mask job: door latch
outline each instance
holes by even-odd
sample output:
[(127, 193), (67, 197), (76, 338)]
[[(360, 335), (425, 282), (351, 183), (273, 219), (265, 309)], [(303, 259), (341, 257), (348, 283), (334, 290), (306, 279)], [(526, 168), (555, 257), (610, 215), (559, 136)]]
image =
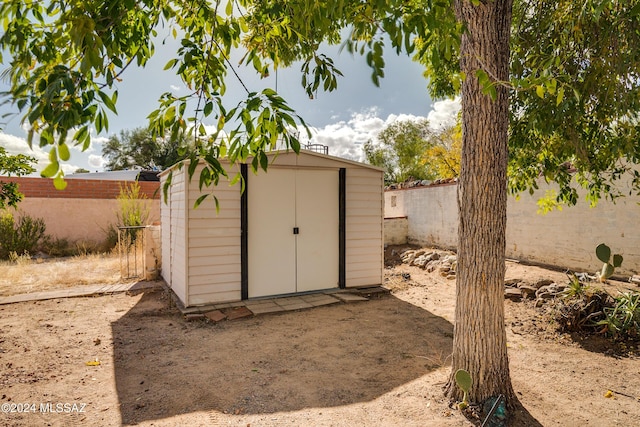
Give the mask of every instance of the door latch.
[(294, 227), (293, 230), (293, 234), (295, 235), (299, 234), (299, 227)]

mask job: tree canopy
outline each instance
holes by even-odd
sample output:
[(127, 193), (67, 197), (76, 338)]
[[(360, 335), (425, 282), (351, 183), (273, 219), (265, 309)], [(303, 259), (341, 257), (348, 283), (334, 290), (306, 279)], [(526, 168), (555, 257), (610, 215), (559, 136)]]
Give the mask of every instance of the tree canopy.
[(119, 135), (113, 135), (103, 144), (102, 155), (107, 159), (106, 170), (124, 170), (134, 168), (140, 168), (148, 170), (164, 170), (186, 157), (187, 143), (180, 141), (174, 141), (169, 138), (154, 137), (147, 128), (138, 128), (131, 130), (122, 130)]
[[(540, 179), (558, 184), (557, 201), (572, 205), (578, 201), (577, 188), (581, 186), (588, 190), (588, 198), (592, 203), (602, 197), (613, 198), (624, 193), (619, 188), (628, 188), (636, 193), (640, 191), (640, 174), (633, 166), (640, 161), (638, 140), (640, 96), (640, 3), (636, 0), (588, 0), (577, 2), (570, 0), (532, 2), (525, 0), (515, 0), (513, 8), (509, 81), (496, 79), (489, 69), (476, 70), (476, 77), (482, 81), (485, 92), (493, 97), (497, 87), (504, 86), (510, 89), (509, 188), (512, 193), (537, 189)], [(432, 95), (451, 96), (458, 93), (465, 74), (459, 70), (459, 43), (451, 42), (442, 49), (428, 50), (424, 47), (446, 43), (441, 36), (429, 34), (417, 39), (418, 52), (416, 57), (428, 67), (426, 71)], [(621, 179), (631, 181), (631, 186), (615, 184)]]
[(385, 168), (385, 182), (402, 182), (410, 178), (416, 180), (433, 179), (433, 175), (429, 169), (422, 161), (424, 153), (432, 146), (432, 132), (429, 128), (428, 120), (423, 119), (418, 121), (396, 121), (384, 128), (377, 137), (380, 142), (379, 147), (370, 141), (363, 146), (368, 163)]
[[(0, 175), (11, 176), (25, 176), (36, 171), (31, 165), (37, 160), (35, 158), (21, 154), (15, 155), (8, 155), (4, 147), (0, 147)], [(17, 183), (0, 181), (0, 210), (10, 207), (16, 207), (18, 203), (22, 200), (23, 196), (19, 191)]]
[[(195, 3), (171, 0), (83, 1), (58, 0), (47, 3), (9, 0), (0, 5), (0, 17), (6, 29), (0, 38), (0, 46), (7, 54), (9, 90), (5, 95), (20, 109), (24, 123), (30, 127), (28, 142), (52, 147), (49, 167), (43, 171), (44, 176), (62, 177), (59, 162), (70, 158), (68, 143), (89, 147), (91, 126), (100, 133), (108, 128), (108, 113), (117, 111), (117, 84), (129, 67), (144, 67), (155, 51), (154, 38), (160, 31), (180, 40), (182, 44), (166, 68), (175, 70), (192, 92), (184, 96), (162, 93), (158, 109), (149, 114), (153, 135), (189, 133), (200, 141), (192, 155), (207, 159), (208, 176), (225, 173), (215, 160), (221, 154), (233, 161), (254, 156), (253, 167), (266, 166), (265, 152), (281, 141), (296, 151), (300, 145), (295, 128), (305, 125), (274, 90), (249, 91), (244, 102), (227, 105), (225, 79), (237, 71), (229, 59), (234, 48), (244, 50), (243, 64), (262, 75), (300, 60), (303, 85), (311, 97), (318, 89), (335, 90), (341, 73), (319, 49), (322, 43), (343, 43), (347, 51), (363, 55), (371, 68), (374, 83), (384, 76), (384, 45), (413, 55), (425, 65), (431, 91), (436, 98), (458, 93), (465, 75), (459, 68), (460, 36), (464, 27), (455, 17), (452, 0), (368, 3), (291, 1), (287, 2), (237, 0)], [(511, 89), (510, 156), (509, 171), (511, 192), (537, 188), (539, 176), (560, 182), (559, 201), (576, 203), (576, 184), (587, 186), (591, 200), (617, 194), (613, 182), (630, 172), (636, 191), (640, 186), (640, 175), (629, 166), (639, 161), (637, 112), (640, 65), (639, 5), (638, 1), (604, 0), (534, 2), (519, 0), (514, 4), (511, 40), (510, 80), (496, 80), (489, 69), (476, 71), (487, 94), (494, 96), (496, 86), (505, 85)], [(205, 136), (204, 122), (217, 125), (218, 132)], [(342, 40), (345, 27), (351, 30), (346, 40)]]
[(383, 129), (378, 135), (379, 144), (369, 140), (363, 147), (367, 162), (385, 169), (385, 183), (392, 183), (404, 182), (409, 179), (418, 180), (428, 180), (453, 178), (458, 176), (460, 167), (460, 152), (462, 139), (460, 124), (445, 127), (436, 131), (431, 129), (429, 123), (425, 118), (417, 121), (410, 120), (394, 122)]

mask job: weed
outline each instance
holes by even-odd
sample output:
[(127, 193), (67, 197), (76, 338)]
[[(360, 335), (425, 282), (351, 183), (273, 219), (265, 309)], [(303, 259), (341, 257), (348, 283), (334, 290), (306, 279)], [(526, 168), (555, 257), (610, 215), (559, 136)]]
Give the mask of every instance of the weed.
[(26, 251), (21, 255), (14, 251), (10, 251), (8, 258), (11, 263), (19, 265), (25, 265), (31, 262), (31, 258), (30, 254)]

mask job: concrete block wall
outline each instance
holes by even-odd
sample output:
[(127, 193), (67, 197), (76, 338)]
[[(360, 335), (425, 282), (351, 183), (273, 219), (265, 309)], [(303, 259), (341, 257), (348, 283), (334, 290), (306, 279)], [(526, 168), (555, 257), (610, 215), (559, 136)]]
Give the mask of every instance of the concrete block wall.
[[(23, 177), (0, 177), (0, 181), (9, 182), (18, 182), (19, 190), (25, 197), (18, 205), (17, 213), (11, 209), (15, 215), (25, 214), (35, 217), (42, 218), (47, 226), (46, 233), (56, 238), (63, 238), (72, 241), (89, 241), (99, 243), (104, 241), (108, 227), (117, 222), (118, 203), (116, 199), (120, 192), (120, 187), (132, 182), (122, 181), (71, 179), (67, 180), (67, 187), (63, 190), (56, 190), (51, 179)], [(155, 223), (160, 221), (160, 197), (159, 182), (139, 182), (141, 192), (149, 198), (144, 201), (149, 210), (149, 223)]]
[[(630, 196), (619, 199), (614, 203), (603, 199), (594, 207), (590, 207), (583, 194), (577, 205), (543, 215), (538, 213), (537, 200), (553, 187), (543, 185), (532, 195), (522, 193), (519, 200), (509, 196), (507, 210), (506, 257), (535, 263), (551, 265), (576, 271), (596, 272), (601, 268), (601, 262), (595, 257), (595, 246), (605, 242), (615, 252), (624, 256), (622, 267), (615, 272), (622, 275), (638, 274), (640, 270), (640, 230), (638, 226), (640, 196)], [(455, 249), (457, 245), (457, 230), (458, 220), (456, 196), (457, 185), (446, 185), (385, 191), (385, 216), (406, 216), (408, 224), (407, 243)]]

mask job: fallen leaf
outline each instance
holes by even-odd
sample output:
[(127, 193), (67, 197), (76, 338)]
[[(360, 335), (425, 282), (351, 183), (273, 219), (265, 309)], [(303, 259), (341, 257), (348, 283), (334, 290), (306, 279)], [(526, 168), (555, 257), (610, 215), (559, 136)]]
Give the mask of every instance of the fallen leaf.
[(100, 365), (100, 361), (96, 359), (96, 360), (92, 361), (88, 361), (84, 363), (88, 366), (98, 366)]
[(611, 390), (607, 390), (604, 395), (605, 398), (611, 398), (615, 396), (613, 392)]

